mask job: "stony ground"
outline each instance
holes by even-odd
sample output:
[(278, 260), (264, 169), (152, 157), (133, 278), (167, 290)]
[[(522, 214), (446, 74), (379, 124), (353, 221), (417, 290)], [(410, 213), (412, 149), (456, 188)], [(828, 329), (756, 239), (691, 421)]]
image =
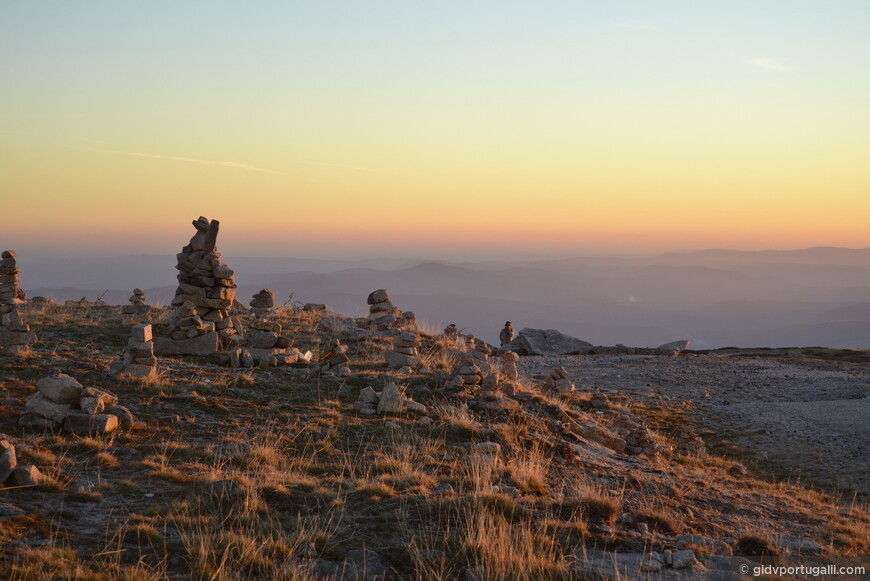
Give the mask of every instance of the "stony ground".
[[(116, 307), (79, 307), (25, 312), (39, 336), (32, 358), (0, 358), (0, 432), (17, 447), (20, 463), (35, 465), (48, 477), (40, 486), (0, 490), (0, 579), (635, 579), (728, 579), (735, 564), (769, 555), (827, 560), (856, 559), (870, 552), (870, 518), (865, 501), (817, 490), (802, 482), (780, 479), (736, 455), (743, 447), (721, 445), (726, 455), (625, 455), (572, 431), (571, 425), (588, 424), (606, 430), (622, 414), (632, 414), (654, 430), (652, 437), (665, 448), (685, 425), (700, 422), (723, 439), (724, 425), (740, 426), (741, 419), (719, 420), (712, 403), (730, 412), (745, 389), (760, 391), (803, 370), (819, 370), (833, 402), (859, 390), (864, 367), (818, 361), (702, 357), (521, 359), (520, 366), (531, 379), (503, 384), (502, 395), (489, 400), (474, 389), (449, 389), (440, 379), (458, 363), (449, 351), (458, 345), (438, 336), (424, 335), (424, 358), (433, 373), (410, 375), (388, 370), (383, 360), (390, 336), (345, 336), (353, 375), (343, 378), (322, 376), (306, 365), (247, 370), (229, 369), (227, 356), (161, 358), (157, 379), (123, 381), (106, 373), (130, 334)], [(110, 390), (139, 417), (135, 427), (95, 438), (21, 429), (17, 419), (37, 380), (55, 368), (74, 376), (84, 385)], [(364, 416), (352, 407), (362, 389), (394, 381), (428, 412)], [(321, 354), (331, 347), (337, 335), (322, 328), (317, 315), (284, 308), (275, 317), (299, 347)], [(582, 388), (576, 394), (552, 395), (536, 377), (558, 365), (567, 364)], [(690, 568), (646, 572), (654, 553), (691, 551)], [(595, 385), (611, 392), (607, 405), (595, 407), (590, 393)], [(733, 399), (727, 405), (710, 391), (713, 385)], [(166, 333), (166, 325), (157, 321), (156, 334)]]
[(870, 497), (870, 365), (854, 355), (856, 361), (823, 360), (819, 357), (839, 358), (837, 350), (792, 350), (781, 353), (762, 350), (683, 355), (679, 357), (619, 356), (524, 357), (518, 368), (530, 378), (542, 378), (552, 368), (564, 365), (581, 390), (598, 389), (610, 393), (631, 393), (646, 399), (676, 405), (688, 401), (689, 418), (701, 429), (710, 445), (723, 451), (749, 455), (745, 459), (780, 476), (801, 478), (848, 494), (853, 492)]

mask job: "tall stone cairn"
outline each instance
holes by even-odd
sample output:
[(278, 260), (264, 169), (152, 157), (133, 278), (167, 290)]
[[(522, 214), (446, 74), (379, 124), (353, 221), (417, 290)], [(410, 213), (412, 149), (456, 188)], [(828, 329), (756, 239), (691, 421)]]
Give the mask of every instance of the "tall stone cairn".
[(192, 222), (197, 232), (177, 256), (178, 286), (172, 305), (175, 309), (170, 318), (170, 337), (176, 344), (166, 349), (159, 343), (158, 351), (183, 354), (205, 354), (216, 352), (218, 348), (218, 337), (230, 337), (237, 334), (237, 322), (228, 314), (235, 298), (234, 271), (221, 262), (221, 255), (215, 247), (219, 228), (219, 221), (200, 217)]
[(2, 352), (12, 354), (22, 354), (29, 351), (29, 345), (36, 341), (36, 334), (30, 331), (30, 326), (23, 322), (18, 312), (18, 304), (22, 303), (24, 295), (18, 284), (20, 280), (19, 270), (17, 266), (15, 252), (11, 250), (3, 251), (0, 261), (0, 345)]
[(404, 331), (394, 338), (392, 350), (385, 351), (385, 358), (389, 368), (394, 369), (399, 369), (404, 367), (417, 368), (421, 365), (421, 360), (419, 351), (420, 343), (418, 335), (412, 331)]

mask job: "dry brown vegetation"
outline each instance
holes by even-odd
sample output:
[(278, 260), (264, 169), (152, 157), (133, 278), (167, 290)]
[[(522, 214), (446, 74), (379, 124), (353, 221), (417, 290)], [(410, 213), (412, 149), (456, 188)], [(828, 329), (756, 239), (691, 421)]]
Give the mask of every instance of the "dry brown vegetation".
[[(617, 455), (566, 434), (557, 420), (561, 414), (578, 414), (588, 403), (588, 395), (548, 396), (533, 381), (519, 381), (512, 408), (475, 406), (474, 394), (459, 395), (438, 388), (431, 376), (395, 376), (409, 396), (429, 406), (432, 425), (424, 425), (415, 414), (361, 417), (350, 406), (361, 389), (387, 372), (381, 355), (391, 342), (388, 337), (347, 338), (354, 374), (346, 378), (325, 377), (303, 366), (245, 370), (227, 369), (225, 357), (161, 359), (159, 377), (146, 382), (113, 378), (104, 373), (125, 342), (130, 329), (119, 324), (117, 307), (49, 306), (23, 313), (40, 336), (33, 358), (1, 360), (0, 429), (15, 443), (22, 463), (34, 464), (50, 478), (38, 488), (0, 490), (0, 501), (22, 508), (23, 515), (0, 519), (0, 577), (12, 579), (342, 579), (361, 569), (367, 549), (375, 550), (395, 578), (424, 579), (575, 579), (573, 565), (589, 547), (629, 552), (669, 549), (675, 534), (696, 534), (722, 540), (744, 554), (775, 553), (774, 535), (785, 533), (818, 542), (826, 555), (870, 552), (870, 518), (865, 504), (814, 490), (795, 482), (778, 482), (736, 472), (733, 458), (672, 456), (652, 457)], [(97, 438), (24, 431), (16, 425), (20, 409), (37, 381), (56, 367), (84, 383), (114, 392), (140, 419), (134, 428)], [(337, 338), (319, 329), (317, 315), (283, 307), (275, 316), (300, 347), (320, 354)], [(657, 425), (686, 421), (679, 409), (648, 409), (615, 398), (612, 408), (597, 416), (606, 425), (624, 408)], [(429, 367), (448, 371), (455, 364), (448, 350), (459, 345), (430, 334), (424, 347)], [(501, 451), (494, 457), (474, 453), (474, 444), (498, 442)]]

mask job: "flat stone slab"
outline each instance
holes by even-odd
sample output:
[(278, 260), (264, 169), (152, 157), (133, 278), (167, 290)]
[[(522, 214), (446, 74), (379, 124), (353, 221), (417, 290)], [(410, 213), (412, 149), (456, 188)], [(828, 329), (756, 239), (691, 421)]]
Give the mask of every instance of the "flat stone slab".
[(65, 418), (64, 425), (69, 432), (78, 435), (97, 435), (111, 432), (118, 428), (119, 422), (116, 416), (108, 414), (101, 414), (93, 415), (78, 411), (70, 411)]

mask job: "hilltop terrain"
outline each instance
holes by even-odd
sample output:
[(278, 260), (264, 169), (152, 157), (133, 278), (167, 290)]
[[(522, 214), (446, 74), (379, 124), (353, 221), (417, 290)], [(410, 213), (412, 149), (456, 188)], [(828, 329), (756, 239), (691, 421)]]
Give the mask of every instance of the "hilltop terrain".
[[(292, 294), (296, 301), (327, 303), (337, 312), (357, 317), (365, 313), (365, 295), (373, 288), (386, 287), (399, 302), (437, 329), (453, 323), (482, 338), (494, 342), (501, 322), (510, 319), (530, 328), (555, 328), (599, 345), (625, 344), (651, 347), (677, 339), (691, 339), (695, 348), (817, 346), (864, 349), (870, 347), (870, 249), (814, 248), (794, 251), (743, 252), (720, 250), (630, 258), (614, 257), (584, 257), (575, 259), (456, 262), (386, 259), (360, 261), (241, 257), (226, 259), (238, 271), (241, 296), (249, 296), (267, 286), (284, 300)], [(144, 289), (154, 304), (169, 305), (175, 286), (171, 256), (129, 256), (97, 259), (61, 260), (46, 258), (28, 260), (23, 280), (30, 296), (43, 295), (60, 300), (102, 296), (108, 303), (120, 303), (143, 279), (152, 283)], [(64, 280), (69, 288), (55, 288), (57, 280)]]
[[(734, 565), (766, 555), (826, 562), (854, 562), (870, 550), (870, 517), (866, 505), (866, 454), (863, 439), (840, 451), (817, 441), (820, 431), (804, 425), (800, 448), (791, 451), (769, 419), (745, 413), (758, 402), (781, 407), (815, 392), (814, 400), (864, 402), (868, 364), (854, 351), (855, 362), (836, 361), (839, 352), (710, 353), (678, 356), (601, 356), (523, 357), (518, 379), (502, 378), (490, 392), (449, 382), (468, 344), (438, 332), (421, 330), (423, 372), (388, 369), (384, 359), (395, 335), (391, 331), (356, 333), (353, 325), (337, 326), (331, 314), (286, 306), (267, 316), (316, 361), (339, 341), (348, 347), (350, 375), (340, 378), (305, 362), (275, 367), (230, 368), (228, 355), (159, 357), (156, 377), (125, 379), (109, 372), (131, 333), (116, 306), (30, 304), (20, 310), (40, 338), (27, 358), (0, 358), (0, 433), (17, 448), (19, 465), (35, 465), (44, 476), (38, 485), (0, 489), (0, 576), (12, 579), (246, 579), (411, 579), (730, 578)], [(91, 437), (20, 427), (18, 421), (37, 381), (57, 369), (84, 384), (111, 392), (137, 417), (134, 426)], [(393, 382), (419, 407), (366, 415), (356, 403), (368, 386), (384, 393)], [(805, 463), (805, 454), (841, 463), (838, 483), (807, 466), (802, 472), (814, 482), (782, 477)], [(552, 368), (564, 366), (578, 389), (558, 394), (547, 383)], [(168, 333), (168, 311), (154, 308), (155, 336)], [(845, 424), (839, 435), (867, 438)]]

